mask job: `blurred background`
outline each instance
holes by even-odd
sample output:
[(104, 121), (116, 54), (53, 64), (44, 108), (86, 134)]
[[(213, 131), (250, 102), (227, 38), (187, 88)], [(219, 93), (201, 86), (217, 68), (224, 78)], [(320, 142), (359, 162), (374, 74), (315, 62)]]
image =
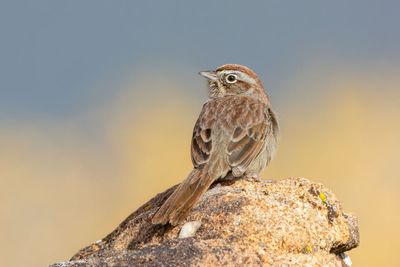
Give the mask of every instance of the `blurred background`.
[(191, 169), (189, 148), (192, 128), (206, 98), (206, 83), (196, 72), (226, 63), (239, 63), (252, 67), (264, 81), (281, 124), (281, 142), (277, 157), (261, 176), (268, 179), (281, 179), (293, 176), (302, 176), (325, 184), (336, 193), (346, 210), (358, 215), (361, 234), (361, 246), (349, 253), (355, 266), (397, 266), (400, 232), (399, 188), (400, 132), (400, 5), (398, 1), (202, 1), (67, 1), (1, 1), (0, 9), (0, 266), (42, 266), (68, 259), (81, 248), (105, 236), (140, 205), (157, 193), (181, 181)]

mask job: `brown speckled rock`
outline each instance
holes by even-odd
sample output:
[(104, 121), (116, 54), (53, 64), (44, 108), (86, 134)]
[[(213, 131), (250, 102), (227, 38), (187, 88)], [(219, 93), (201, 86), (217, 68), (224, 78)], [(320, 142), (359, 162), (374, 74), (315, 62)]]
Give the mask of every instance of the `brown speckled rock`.
[[(150, 224), (151, 217), (162, 203), (172, 192), (175, 187), (171, 188), (155, 197), (132, 214), (105, 238), (79, 251), (70, 261), (56, 264), (52, 266), (205, 266), (237, 266), (241, 265), (252, 266), (346, 266), (343, 252), (359, 246), (359, 235), (357, 221), (354, 216), (344, 213), (340, 204), (333, 193), (321, 184), (311, 182), (303, 178), (291, 178), (276, 182), (240, 180), (215, 184), (202, 198), (185, 222), (175, 227)], [(181, 237), (187, 235), (192, 236), (187, 238), (178, 238), (184, 224), (186, 233), (181, 233)]]

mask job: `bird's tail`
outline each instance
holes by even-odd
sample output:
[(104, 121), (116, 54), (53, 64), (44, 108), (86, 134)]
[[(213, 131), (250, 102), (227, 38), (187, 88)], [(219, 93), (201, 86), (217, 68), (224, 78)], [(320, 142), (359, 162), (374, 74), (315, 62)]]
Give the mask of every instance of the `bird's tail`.
[(164, 203), (155, 214), (152, 219), (152, 224), (167, 224), (168, 222), (172, 225), (176, 225), (180, 222), (185, 219), (188, 213), (191, 209), (198, 201), (203, 194), (210, 186), (214, 181), (214, 179), (210, 177), (205, 167), (201, 169), (194, 169), (188, 176), (177, 188), (174, 192)]

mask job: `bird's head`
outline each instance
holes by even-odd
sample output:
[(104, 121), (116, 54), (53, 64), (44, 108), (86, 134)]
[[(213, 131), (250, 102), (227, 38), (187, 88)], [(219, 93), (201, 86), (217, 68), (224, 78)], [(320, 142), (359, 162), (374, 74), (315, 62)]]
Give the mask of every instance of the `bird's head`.
[(219, 67), (215, 70), (209, 71), (202, 71), (198, 73), (208, 79), (209, 91), (210, 98), (221, 97), (228, 95), (246, 95), (258, 98), (267, 98), (266, 94), (264, 90), (263, 85), (257, 74), (248, 67), (236, 64), (227, 64)]

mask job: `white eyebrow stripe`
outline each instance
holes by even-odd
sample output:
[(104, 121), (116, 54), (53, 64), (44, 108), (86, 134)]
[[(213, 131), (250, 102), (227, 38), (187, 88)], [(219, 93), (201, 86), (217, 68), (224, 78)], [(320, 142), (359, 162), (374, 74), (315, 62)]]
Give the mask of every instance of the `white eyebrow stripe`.
[(232, 70), (224, 70), (223, 73), (226, 74), (233, 74), (237, 75), (237, 77), (241, 80), (250, 84), (256, 84), (256, 80), (249, 76), (247, 74), (240, 71)]

